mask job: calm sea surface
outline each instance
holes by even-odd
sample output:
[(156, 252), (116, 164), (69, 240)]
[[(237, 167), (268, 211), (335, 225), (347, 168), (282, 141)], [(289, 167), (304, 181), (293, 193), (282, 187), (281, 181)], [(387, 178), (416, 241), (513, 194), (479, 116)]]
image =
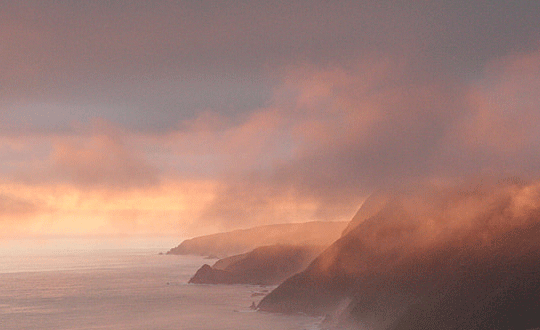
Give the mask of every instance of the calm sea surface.
[(87, 251), (53, 251), (31, 252), (0, 249), (0, 328), (4, 330), (43, 329), (58, 330), (107, 329), (174, 330), (187, 329), (229, 329), (233, 330), (254, 329), (277, 330), (318, 329), (319, 319), (300, 315), (292, 316), (255, 312), (249, 308), (253, 301), (257, 303), (270, 288), (239, 285), (187, 285), (187, 281), (202, 264), (214, 262), (197, 257), (157, 255), (165, 249), (148, 248), (144, 249), (114, 249)]

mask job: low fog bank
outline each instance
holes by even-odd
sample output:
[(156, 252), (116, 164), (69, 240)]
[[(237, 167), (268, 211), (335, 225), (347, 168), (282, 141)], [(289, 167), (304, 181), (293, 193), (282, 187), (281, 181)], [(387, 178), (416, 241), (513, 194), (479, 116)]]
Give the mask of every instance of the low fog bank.
[(466, 185), (425, 184), (376, 193), (365, 202), (344, 232), (342, 237), (315, 259), (305, 271), (290, 278), (261, 301), (259, 308), (266, 311), (285, 312), (301, 312), (328, 316), (326, 324), (352, 324), (352, 328), (375, 329), (526, 329), (540, 326), (540, 311), (536, 299), (540, 291), (540, 214), (540, 182), (526, 183), (516, 178), (497, 182), (487, 181)]

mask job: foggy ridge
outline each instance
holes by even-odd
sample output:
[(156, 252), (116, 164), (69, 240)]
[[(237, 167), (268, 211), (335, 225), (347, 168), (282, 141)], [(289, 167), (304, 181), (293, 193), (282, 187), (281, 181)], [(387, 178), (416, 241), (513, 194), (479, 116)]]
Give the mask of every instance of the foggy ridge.
[(194, 276), (190, 279), (189, 283), (200, 284), (239, 284), (272, 285), (280, 284), (285, 279), (305, 269), (309, 264), (326, 247), (320, 246), (302, 246), (280, 245), (259, 247), (248, 253), (243, 254), (219, 260), (212, 267), (206, 264), (201, 267)]
[(194, 255), (213, 256), (221, 258), (248, 252), (260, 246), (277, 245), (275, 244), (288, 245), (323, 246), (328, 246), (338, 239), (347, 224), (346, 222), (308, 222), (304, 223), (279, 224), (262, 226), (246, 229), (197, 237), (183, 241), (180, 245), (167, 252), (167, 254)]
[(540, 307), (536, 301), (540, 290), (540, 209), (539, 205), (540, 185), (508, 181), (503, 183), (481, 185), (467, 188), (424, 186), (374, 196), (375, 200), (366, 201), (341, 238), (334, 243), (310, 264), (306, 270), (288, 279), (261, 301), (259, 308), (264, 311), (283, 312), (301, 312), (318, 315), (327, 315), (327, 324), (350, 325), (354, 328), (371, 329), (528, 329), (540, 326)]

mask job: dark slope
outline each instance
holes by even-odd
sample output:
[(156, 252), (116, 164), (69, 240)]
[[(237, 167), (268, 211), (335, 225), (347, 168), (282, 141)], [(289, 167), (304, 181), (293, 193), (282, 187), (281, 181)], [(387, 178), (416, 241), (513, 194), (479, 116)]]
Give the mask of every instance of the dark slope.
[(309, 245), (328, 246), (338, 239), (347, 225), (347, 222), (308, 222), (302, 223), (269, 225), (240, 230), (197, 237), (183, 241), (180, 245), (167, 252), (167, 254), (196, 255), (225, 257), (249, 252), (257, 247), (279, 244), (286, 245)]
[(457, 262), (448, 263), (444, 277), (438, 279), (436, 287), (419, 302), (410, 307), (392, 328), (396, 330), (415, 329), (523, 329), (540, 328), (540, 222), (513, 230), (494, 239), (489, 245), (477, 247), (471, 251), (466, 251), (457, 257)]
[[(537, 298), (540, 266), (534, 260), (540, 260), (539, 211), (535, 195), (518, 186), (497, 186), (486, 189), (465, 192), (430, 188), (393, 194), (375, 215), (357, 225), (318, 257), (305, 271), (290, 278), (263, 299), (259, 305), (260, 310), (283, 312), (303, 312), (315, 314), (331, 314), (340, 309), (346, 319), (356, 327), (368, 329), (508, 329), (508, 324), (518, 328), (539, 326), (534, 313), (539, 312)], [(347, 309), (341, 306), (348, 302)]]
[(190, 280), (189, 283), (202, 284), (244, 284), (267, 285), (275, 285), (280, 283), (287, 278), (305, 269), (310, 262), (322, 251), (323, 247), (305, 246), (294, 246), (275, 245), (257, 248), (250, 252), (239, 256), (230, 257), (219, 261), (212, 267), (204, 264)]

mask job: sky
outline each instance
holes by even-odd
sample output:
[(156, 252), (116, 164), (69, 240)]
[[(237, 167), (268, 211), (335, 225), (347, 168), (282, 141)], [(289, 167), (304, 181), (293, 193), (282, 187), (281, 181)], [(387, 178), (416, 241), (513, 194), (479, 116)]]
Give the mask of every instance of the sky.
[(4, 1), (0, 2), (0, 239), (36, 237), (166, 235), (182, 237), (271, 223), (349, 220), (370, 193), (406, 182), (465, 182), (481, 177), (519, 177), (525, 180), (538, 180), (540, 169), (540, 1), (205, 1)]

